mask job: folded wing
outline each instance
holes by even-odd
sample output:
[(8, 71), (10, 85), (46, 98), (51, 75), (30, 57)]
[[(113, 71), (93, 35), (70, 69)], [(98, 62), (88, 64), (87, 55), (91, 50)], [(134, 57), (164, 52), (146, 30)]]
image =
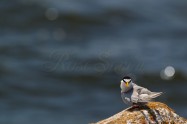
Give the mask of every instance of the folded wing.
[(163, 93), (161, 92), (152, 92), (150, 91), (146, 88), (136, 85), (133, 86), (134, 90), (132, 95), (131, 98), (131, 99), (133, 103), (144, 102), (148, 102), (152, 100), (152, 99), (157, 97), (161, 95)]

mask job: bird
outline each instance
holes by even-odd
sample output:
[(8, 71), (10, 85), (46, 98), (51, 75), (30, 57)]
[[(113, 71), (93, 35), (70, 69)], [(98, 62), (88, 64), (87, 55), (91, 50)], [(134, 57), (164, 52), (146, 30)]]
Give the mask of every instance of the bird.
[(163, 93), (161, 92), (152, 92), (146, 88), (139, 86), (132, 81), (131, 77), (127, 76), (125, 76), (121, 81), (120, 87), (121, 89), (121, 96), (124, 103), (130, 106), (132, 106), (137, 107), (145, 104), (151, 101), (155, 98), (161, 95)]

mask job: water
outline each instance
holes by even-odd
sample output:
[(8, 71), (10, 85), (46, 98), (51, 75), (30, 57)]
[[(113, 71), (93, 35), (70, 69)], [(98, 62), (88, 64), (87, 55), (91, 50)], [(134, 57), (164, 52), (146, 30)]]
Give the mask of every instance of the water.
[[(0, 20), (0, 56), (1, 60), (0, 65), (0, 110), (0, 122), (6, 124), (54, 124), (72, 124), (74, 123), (79, 124), (95, 122), (108, 117), (126, 108), (121, 99), (119, 85), (121, 77), (126, 74), (131, 75), (137, 83), (154, 91), (164, 91), (164, 95), (156, 100), (169, 104), (180, 116), (187, 117), (186, 97), (187, 77), (186, 61), (187, 45), (187, 22), (186, 9), (187, 3), (185, 0), (181, 1), (173, 0), (160, 0), (156, 1), (144, 0), (140, 1), (132, 0), (93, 0), (88, 1), (84, 0), (31, 0), (27, 1), (21, 0), (0, 0), (0, 13), (2, 18)], [(176, 72), (173, 80), (163, 80), (160, 76), (160, 72), (169, 65), (174, 67)]]

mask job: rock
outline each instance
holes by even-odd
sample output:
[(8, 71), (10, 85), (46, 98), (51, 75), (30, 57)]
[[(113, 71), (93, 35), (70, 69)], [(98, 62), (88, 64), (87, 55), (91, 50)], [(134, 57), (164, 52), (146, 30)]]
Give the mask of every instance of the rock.
[(101, 121), (100, 121), (95, 124), (187, 124), (187, 120), (181, 117), (174, 112), (174, 110), (173, 110), (166, 105), (162, 103), (158, 102), (150, 102), (146, 104), (146, 105), (139, 108), (127, 108), (127, 109), (122, 111), (122, 112), (116, 114), (111, 117)]

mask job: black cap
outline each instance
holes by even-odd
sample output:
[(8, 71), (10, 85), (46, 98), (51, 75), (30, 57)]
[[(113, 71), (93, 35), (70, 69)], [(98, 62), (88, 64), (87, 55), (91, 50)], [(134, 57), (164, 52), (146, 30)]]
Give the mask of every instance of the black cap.
[(123, 79), (130, 79), (132, 78), (128, 76), (124, 76), (126, 77), (123, 77)]

